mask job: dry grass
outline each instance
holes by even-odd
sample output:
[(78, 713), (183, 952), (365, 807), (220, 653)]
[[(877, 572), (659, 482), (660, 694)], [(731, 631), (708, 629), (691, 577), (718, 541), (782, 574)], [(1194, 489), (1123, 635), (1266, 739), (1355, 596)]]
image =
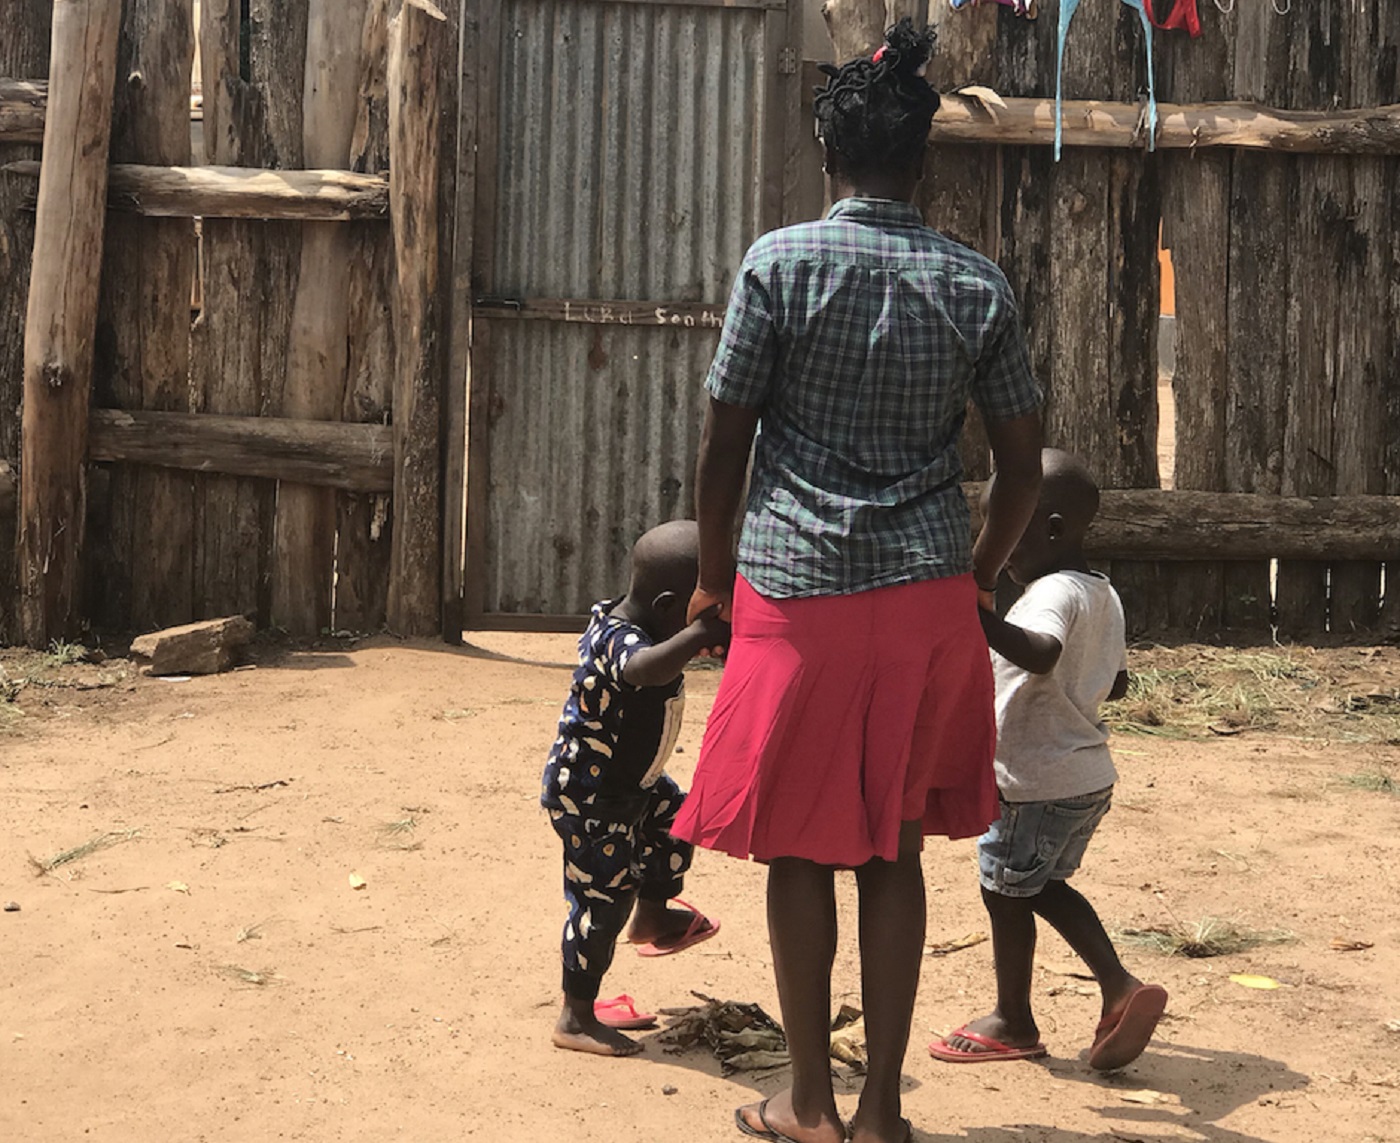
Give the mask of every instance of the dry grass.
[(220, 966), (221, 974), (244, 984), (256, 987), (264, 987), (283, 983), (283, 979), (277, 975), (274, 969), (254, 970), (231, 964)]
[(42, 859), (29, 855), (30, 864), (40, 876), (51, 873), (58, 868), (87, 857), (96, 852), (135, 838), (139, 835), (139, 830), (131, 830), (110, 832), (99, 835), (82, 844), (61, 852), (47, 859)]
[(1115, 940), (1167, 956), (1181, 956), (1194, 959), (1233, 955), (1261, 946), (1288, 943), (1296, 939), (1296, 935), (1285, 930), (1254, 930), (1220, 918), (1206, 917), (1191, 924), (1184, 924), (1175, 920), (1168, 925), (1137, 929), (1123, 929), (1114, 934)]
[(1260, 730), (1362, 742), (1400, 742), (1400, 659), (1368, 658), (1382, 652), (1367, 649), (1347, 648), (1324, 651), (1302, 647), (1239, 649), (1193, 645), (1185, 647), (1146, 647), (1130, 652), (1130, 687), (1126, 698), (1104, 706), (1105, 719), (1116, 733), (1176, 738), (1201, 738)]
[(415, 816), (409, 816), (405, 818), (380, 824), (376, 830), (380, 847), (404, 851), (414, 851), (422, 848), (422, 842), (414, 839), (414, 832), (419, 824)]

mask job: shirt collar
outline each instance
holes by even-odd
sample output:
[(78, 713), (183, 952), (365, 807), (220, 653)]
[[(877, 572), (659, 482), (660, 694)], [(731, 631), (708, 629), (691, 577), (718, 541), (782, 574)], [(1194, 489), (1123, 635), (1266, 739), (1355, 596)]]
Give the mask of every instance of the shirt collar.
[(924, 222), (919, 210), (911, 203), (904, 201), (872, 198), (850, 197), (836, 202), (827, 214), (828, 220), (840, 218), (880, 225), (907, 226), (923, 226)]

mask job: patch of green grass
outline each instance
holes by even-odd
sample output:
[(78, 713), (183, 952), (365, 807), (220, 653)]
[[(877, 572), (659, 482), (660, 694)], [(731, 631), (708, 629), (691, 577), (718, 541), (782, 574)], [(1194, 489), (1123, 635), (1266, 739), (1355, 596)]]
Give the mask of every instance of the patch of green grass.
[(49, 649), (43, 660), (45, 666), (51, 669), (56, 669), (82, 661), (88, 652), (81, 644), (55, 640), (50, 643)]
[(1345, 785), (1355, 789), (1393, 795), (1400, 792), (1400, 784), (1389, 774), (1382, 771), (1364, 771), (1342, 776), (1341, 780)]

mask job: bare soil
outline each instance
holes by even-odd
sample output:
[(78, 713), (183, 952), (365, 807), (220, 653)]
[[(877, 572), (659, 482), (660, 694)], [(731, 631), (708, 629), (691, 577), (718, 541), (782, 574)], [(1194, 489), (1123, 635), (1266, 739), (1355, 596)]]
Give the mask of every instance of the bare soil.
[[(463, 650), (380, 641), (261, 654), (255, 669), (181, 682), (136, 677), (124, 662), (60, 664), (65, 655), (0, 654), (0, 898), (21, 908), (0, 914), (0, 1139), (19, 1141), (491, 1140), (617, 1143), (734, 1140), (733, 1106), (783, 1086), (785, 1074), (725, 1076), (706, 1053), (667, 1054), (653, 1032), (641, 1058), (610, 1061), (552, 1049), (562, 905), (556, 841), (536, 802), (539, 772), (565, 690), (573, 639), (480, 634)], [(1097, 1015), (1094, 988), (1053, 933), (1042, 937), (1036, 1004), (1051, 1056), (1042, 1064), (941, 1065), (927, 1057), (926, 1042), (991, 1006), (991, 952), (987, 942), (927, 960), (906, 1072), (906, 1106), (920, 1142), (1087, 1143), (1091, 1140), (1301, 1143), (1400, 1139), (1400, 804), (1391, 777), (1400, 774), (1400, 649), (1272, 650), (1297, 670), (1210, 648), (1134, 651), (1143, 686), (1114, 712), (1120, 793), (1078, 881), (1113, 930), (1192, 929), (1206, 917), (1289, 938), (1206, 960), (1164, 956), (1123, 938), (1130, 967), (1171, 990), (1169, 1013), (1148, 1053), (1121, 1075), (1100, 1078), (1083, 1061)], [(606, 985), (651, 1009), (692, 1004), (691, 990), (777, 1009), (765, 934), (761, 867), (701, 853), (686, 896), (724, 923), (718, 938), (676, 957), (645, 961), (622, 947)], [(929, 843), (930, 944), (984, 931), (971, 842)], [(719, 673), (697, 669), (674, 773), (687, 784)], [(834, 985), (840, 999), (859, 1002), (852, 885), (842, 883), (843, 932)], [(1231, 974), (1271, 977), (1278, 989), (1248, 989)], [(843, 1080), (842, 1109), (852, 1109), (859, 1080)]]

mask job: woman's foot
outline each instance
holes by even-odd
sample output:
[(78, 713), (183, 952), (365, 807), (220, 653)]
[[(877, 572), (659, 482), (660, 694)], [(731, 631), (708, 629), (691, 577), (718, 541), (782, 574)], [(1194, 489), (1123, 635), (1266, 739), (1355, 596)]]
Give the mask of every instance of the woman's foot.
[(858, 1117), (851, 1122), (850, 1143), (912, 1143), (913, 1135), (912, 1125), (908, 1119), (899, 1118), (892, 1133), (886, 1134), (879, 1133), (859, 1122)]
[(792, 1105), (792, 1092), (788, 1090), (768, 1099), (740, 1107), (735, 1114), (740, 1130), (749, 1135), (776, 1143), (845, 1143), (846, 1129), (834, 1107), (812, 1118), (810, 1124), (800, 1122)]
[(943, 1039), (944, 1045), (958, 1053), (996, 1055), (997, 1050), (987, 1045), (987, 1041), (992, 1041), (1010, 1049), (1021, 1050), (1034, 1049), (1040, 1045), (1038, 1029), (1034, 1022), (1023, 1025), (1015, 1025), (996, 1012), (969, 1022)]
[(552, 1043), (559, 1048), (612, 1057), (622, 1057), (635, 1055), (643, 1051), (644, 1045), (617, 1031), (602, 1024), (592, 1015), (581, 1016), (565, 1004), (552, 1035)]

